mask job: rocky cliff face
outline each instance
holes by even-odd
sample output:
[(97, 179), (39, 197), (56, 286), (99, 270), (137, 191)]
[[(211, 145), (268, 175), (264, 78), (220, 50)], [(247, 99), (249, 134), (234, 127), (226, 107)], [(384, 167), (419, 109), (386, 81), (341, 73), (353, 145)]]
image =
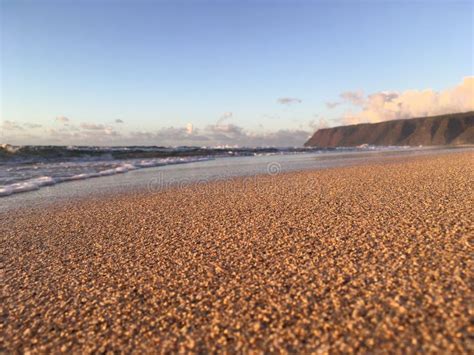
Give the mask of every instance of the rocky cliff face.
[(318, 130), (305, 144), (305, 146), (316, 147), (345, 147), (358, 146), (363, 144), (378, 145), (382, 146), (397, 145), (417, 146), (474, 144), (474, 111), (471, 112), (438, 116), (407, 119), (388, 121), (371, 124), (362, 124), (343, 126)]

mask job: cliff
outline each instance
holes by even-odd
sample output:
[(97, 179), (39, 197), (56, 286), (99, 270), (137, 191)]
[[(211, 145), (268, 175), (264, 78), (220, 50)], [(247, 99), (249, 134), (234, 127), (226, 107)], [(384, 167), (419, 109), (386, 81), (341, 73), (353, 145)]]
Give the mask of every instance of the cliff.
[(385, 146), (396, 145), (418, 146), (474, 144), (474, 111), (463, 113), (452, 114), (437, 116), (395, 120), (369, 124), (361, 124), (335, 127), (317, 130), (314, 134), (305, 144), (305, 146), (312, 147), (343, 147), (358, 146), (364, 144)]

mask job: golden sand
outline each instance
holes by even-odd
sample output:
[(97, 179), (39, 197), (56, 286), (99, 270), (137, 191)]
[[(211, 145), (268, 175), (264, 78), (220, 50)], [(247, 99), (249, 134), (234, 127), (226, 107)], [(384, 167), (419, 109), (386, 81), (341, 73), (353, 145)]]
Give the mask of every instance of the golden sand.
[(448, 155), (415, 158), (361, 166), (242, 179), (152, 193), (76, 202), (47, 209), (3, 214), (0, 228), (2, 263), (2, 283), (0, 351), (80, 352), (101, 351), (184, 351), (200, 352), (215, 351), (246, 352), (250, 351), (331, 352), (473, 352), (473, 229), (474, 153), (453, 153)]

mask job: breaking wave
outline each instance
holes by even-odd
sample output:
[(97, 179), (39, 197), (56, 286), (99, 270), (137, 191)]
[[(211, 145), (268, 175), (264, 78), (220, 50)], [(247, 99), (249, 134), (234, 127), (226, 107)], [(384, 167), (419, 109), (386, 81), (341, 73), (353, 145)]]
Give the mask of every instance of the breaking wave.
[[(5, 170), (6, 174), (0, 172), (0, 180), (6, 182), (0, 188), (0, 196), (7, 196), (16, 193), (32, 191), (37, 190), (45, 186), (49, 186), (64, 182), (88, 179), (125, 173), (132, 170), (175, 164), (180, 164), (208, 160), (211, 158), (191, 158), (171, 158), (121, 162), (102, 162), (102, 164), (90, 162), (71, 162), (64, 164), (49, 164), (45, 163), (33, 164), (12, 166)], [(44, 175), (47, 173), (51, 175)]]
[(134, 170), (175, 164), (179, 164), (203, 161), (218, 158), (246, 156), (255, 156), (320, 152), (384, 149), (380, 147), (364, 146), (354, 148), (325, 148), (327, 149), (294, 147), (282, 148), (265, 147), (261, 148), (209, 147), (140, 147), (136, 146), (126, 147), (60, 146), (15, 146), (4, 144), (0, 146), (0, 197), (22, 192), (37, 190), (43, 187), (65, 182), (121, 174)]

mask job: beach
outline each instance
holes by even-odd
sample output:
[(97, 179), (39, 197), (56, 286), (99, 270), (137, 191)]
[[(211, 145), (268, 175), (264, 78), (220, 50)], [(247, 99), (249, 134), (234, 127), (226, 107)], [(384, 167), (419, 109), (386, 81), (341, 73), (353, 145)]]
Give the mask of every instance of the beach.
[(472, 254), (473, 234), (474, 152), (467, 152), (386, 159), (350, 166), (311, 171), (279, 173), (278, 165), (264, 174), (213, 182), (170, 187), (166, 190), (137, 192), (65, 202), (45, 207), (0, 212), (2, 299), (0, 303), (2, 316), (1, 347), (2, 352), (189, 352), (331, 352), (468, 353), (474, 351), (472, 334), (474, 265)]

